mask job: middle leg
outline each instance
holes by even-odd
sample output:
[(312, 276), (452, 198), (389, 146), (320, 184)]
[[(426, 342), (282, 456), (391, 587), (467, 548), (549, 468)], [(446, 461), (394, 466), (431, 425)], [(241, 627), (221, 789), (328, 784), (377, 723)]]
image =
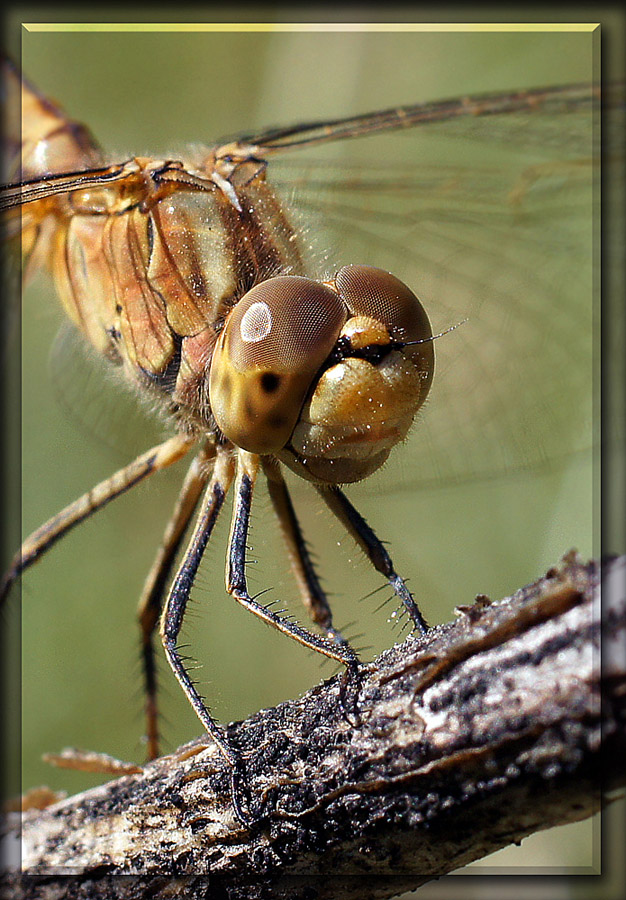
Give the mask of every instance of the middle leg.
[(302, 600), (313, 621), (321, 627), (330, 639), (339, 644), (348, 644), (340, 632), (333, 626), (332, 614), (326, 593), (322, 587), (312, 561), (285, 481), (277, 460), (266, 457), (261, 460), (267, 480), (270, 497), (281, 528), (286, 545), (291, 568), (299, 588)]
[[(245, 555), (252, 495), (259, 467), (259, 457), (241, 449), (238, 453), (238, 460), (235, 493), (235, 506), (231, 526), (226, 575), (226, 584), (228, 592), (243, 606), (276, 629), (293, 638), (303, 645), (345, 665), (348, 670), (356, 670), (358, 666), (358, 658), (350, 646), (344, 641), (339, 642), (310, 632), (298, 624), (275, 613), (269, 608), (257, 602), (248, 593), (245, 572)], [(324, 607), (320, 605), (320, 609), (324, 612)], [(326, 603), (326, 610), (330, 613)]]

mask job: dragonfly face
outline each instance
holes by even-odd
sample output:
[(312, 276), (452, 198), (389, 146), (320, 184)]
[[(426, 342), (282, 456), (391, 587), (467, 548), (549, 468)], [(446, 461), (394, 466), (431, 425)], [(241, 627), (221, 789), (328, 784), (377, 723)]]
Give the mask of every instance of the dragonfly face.
[[(514, 172), (508, 160), (502, 171), (491, 167), (493, 156), (471, 184), (458, 181), (468, 173), (454, 164), (433, 178), (426, 163), (419, 178), (406, 180), (404, 172), (377, 165), (362, 177), (361, 190), (340, 189), (324, 175), (316, 186), (315, 166), (309, 167), (310, 196), (321, 205), (331, 197), (321, 224), (332, 237), (340, 236), (328, 266), (317, 267), (327, 278), (345, 262), (370, 262), (362, 250), (371, 231), (380, 233), (382, 221), (391, 222), (390, 253), (381, 263), (387, 268), (411, 251), (411, 263), (398, 272), (420, 296), (438, 300), (427, 307), (436, 332), (469, 317), (469, 323), (438, 342), (441, 347), (441, 386), (436, 378), (423, 418), (426, 450), (412, 451), (408, 484), (417, 468), (424, 480), (515, 469), (518, 464), (533, 463), (543, 454), (554, 457), (559, 445), (572, 452), (571, 435), (561, 429), (572, 408), (558, 411), (562, 398), (582, 393), (574, 386), (570, 392), (563, 392), (564, 371), (563, 359), (580, 356), (580, 337), (586, 329), (563, 316), (559, 326), (564, 337), (552, 367), (538, 354), (551, 332), (545, 304), (581, 279), (581, 270), (573, 278), (561, 253), (561, 263), (547, 279), (528, 248), (539, 239), (538, 219), (545, 210), (555, 215), (557, 200), (583, 197), (589, 173), (580, 180), (574, 168), (553, 172), (538, 170), (537, 179), (524, 182), (529, 160), (523, 159)], [(582, 233), (558, 232), (553, 225), (565, 220), (562, 209), (548, 229), (547, 241), (563, 249), (563, 235), (573, 243), (570, 252), (587, 239)], [(342, 220), (344, 196), (361, 203), (351, 228)], [(488, 245), (474, 239), (480, 222), (491, 219)], [(520, 201), (507, 206), (507, 190), (521, 188)], [(281, 169), (278, 155), (269, 161), (268, 180)], [(537, 413), (548, 410), (558, 425), (549, 426)], [(532, 156), (536, 164), (550, 161), (551, 155), (541, 151)], [(443, 199), (443, 216), (434, 222), (435, 204)], [(540, 379), (546, 386), (546, 394), (536, 391)], [(524, 300), (527, 314), (520, 314), (519, 300)], [(461, 376), (462, 358), (471, 362)], [(519, 132), (532, 130), (529, 118)], [(445, 411), (435, 405), (438, 391)], [(407, 196), (419, 197), (419, 202), (407, 203)], [(304, 187), (297, 192), (304, 199), (308, 190)], [(503, 138), (494, 157), (507, 144)], [(493, 305), (493, 294), (502, 302)], [(580, 160), (578, 147), (572, 156)], [(515, 403), (509, 402), (514, 388)]]

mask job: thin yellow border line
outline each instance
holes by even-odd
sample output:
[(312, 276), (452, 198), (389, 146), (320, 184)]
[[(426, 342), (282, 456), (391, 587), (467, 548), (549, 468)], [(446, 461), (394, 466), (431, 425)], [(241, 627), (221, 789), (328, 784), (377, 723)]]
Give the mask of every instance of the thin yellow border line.
[(237, 32), (341, 32), (345, 31), (370, 32), (555, 32), (590, 32), (600, 27), (598, 23), (393, 23), (170, 23), (105, 23), (76, 22), (62, 23), (35, 22), (21, 24), (28, 32)]

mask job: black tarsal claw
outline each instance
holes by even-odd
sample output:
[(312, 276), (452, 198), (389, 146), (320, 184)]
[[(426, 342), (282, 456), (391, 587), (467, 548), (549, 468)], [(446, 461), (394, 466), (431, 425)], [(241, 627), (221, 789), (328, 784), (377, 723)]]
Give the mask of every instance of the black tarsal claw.
[(237, 818), (245, 828), (252, 829), (260, 823), (262, 817), (252, 810), (252, 796), (244, 769), (242, 761), (238, 759), (232, 764), (231, 771), (231, 795), (234, 811)]
[(359, 727), (362, 722), (358, 706), (358, 702), (361, 683), (361, 668), (358, 663), (354, 663), (346, 667), (346, 668), (340, 679), (340, 688), (339, 695), (343, 713), (347, 721), (354, 727)]

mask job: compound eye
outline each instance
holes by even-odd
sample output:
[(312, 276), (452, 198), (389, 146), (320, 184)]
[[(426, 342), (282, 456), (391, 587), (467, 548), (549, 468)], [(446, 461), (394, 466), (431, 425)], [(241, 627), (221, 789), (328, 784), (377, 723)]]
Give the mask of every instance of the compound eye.
[(361, 265), (348, 265), (339, 270), (334, 279), (337, 292), (354, 315), (365, 315), (385, 325), (392, 340), (410, 343), (403, 350), (405, 356), (414, 360), (422, 375), (422, 392), (424, 397), (430, 386), (434, 365), (434, 352), (431, 326), (427, 315), (420, 301), (407, 285), (388, 272), (371, 266)]
[(406, 284), (388, 272), (374, 267), (362, 265), (349, 265), (342, 268), (335, 277), (336, 290), (354, 315), (366, 315), (386, 325), (393, 340), (400, 341), (423, 341), (432, 337), (431, 327), (427, 316), (419, 300)]
[(227, 438), (241, 448), (260, 454), (275, 452), (285, 446), (294, 428), (315, 375), (332, 350), (347, 316), (345, 306), (334, 291), (322, 284), (300, 276), (277, 276), (256, 286), (243, 296), (228, 316), (212, 357), (209, 387), (211, 408), (217, 424)]

